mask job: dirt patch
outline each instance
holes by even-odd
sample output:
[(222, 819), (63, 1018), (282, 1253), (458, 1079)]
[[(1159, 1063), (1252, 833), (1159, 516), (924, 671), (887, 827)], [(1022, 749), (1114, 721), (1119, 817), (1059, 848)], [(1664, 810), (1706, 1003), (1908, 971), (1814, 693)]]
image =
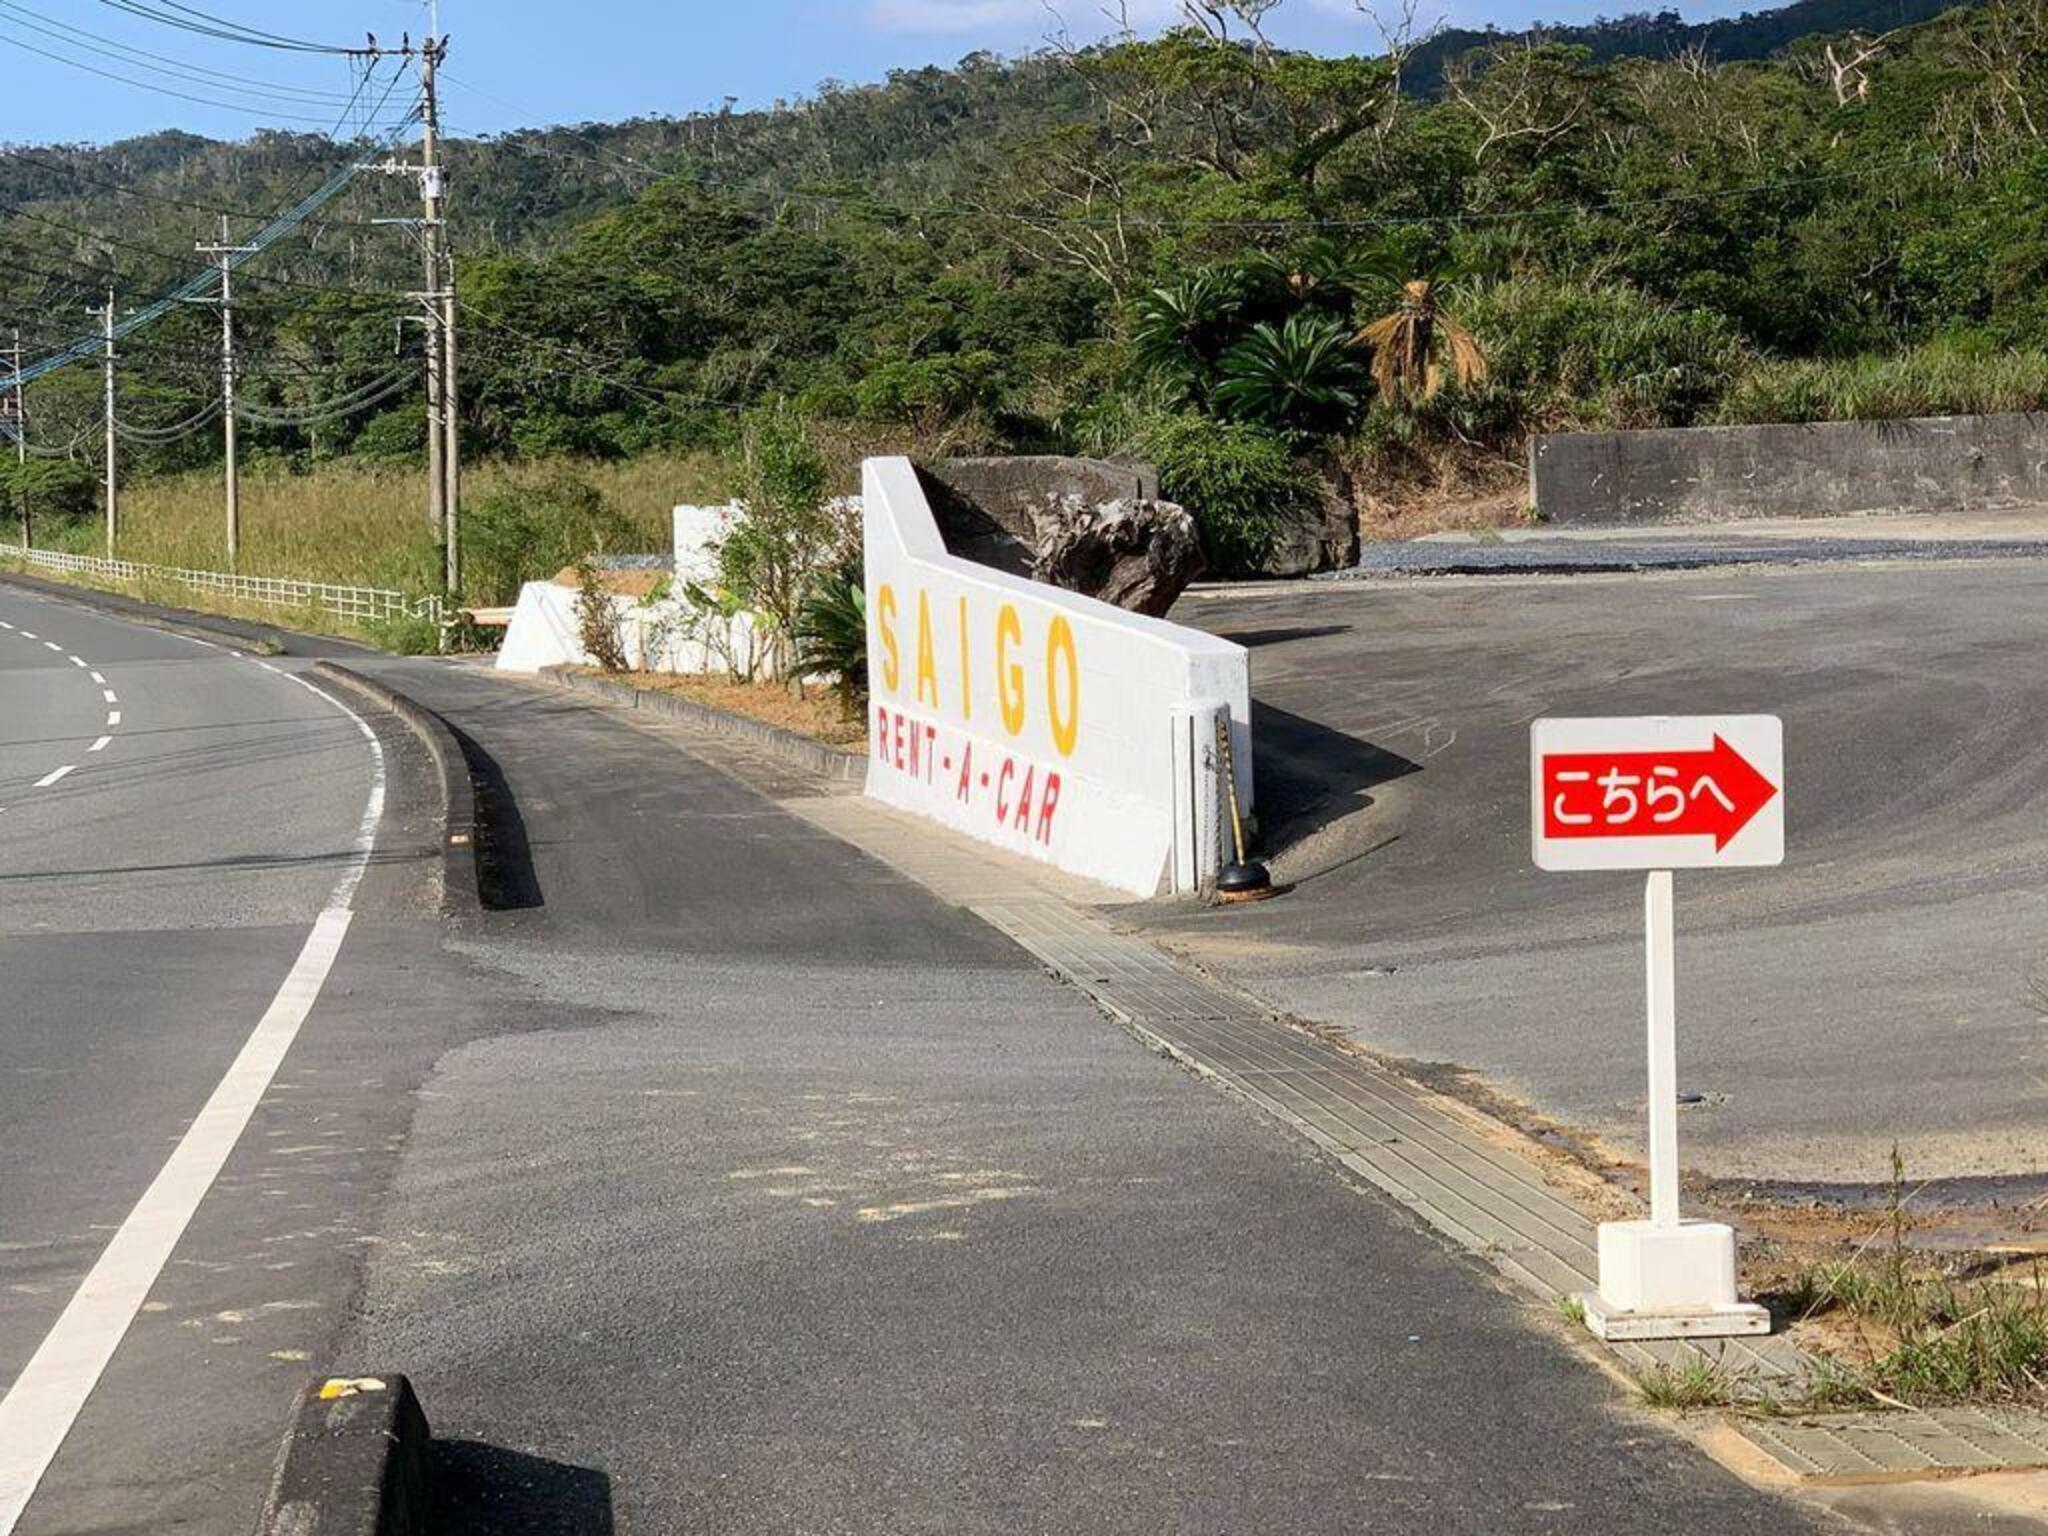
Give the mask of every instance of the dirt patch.
[(641, 690), (673, 694), (706, 707), (740, 715), (798, 734), (836, 748), (864, 750), (868, 740), (865, 718), (849, 716), (835, 693), (814, 687), (799, 691), (780, 683), (746, 683), (723, 678), (634, 673), (615, 677)]
[(1438, 532), (1483, 530), (1529, 525), (1527, 467), (1475, 449), (1454, 454), (1396, 453), (1385, 464), (1360, 466), (1353, 474), (1361, 540), (1368, 542), (1395, 542)]

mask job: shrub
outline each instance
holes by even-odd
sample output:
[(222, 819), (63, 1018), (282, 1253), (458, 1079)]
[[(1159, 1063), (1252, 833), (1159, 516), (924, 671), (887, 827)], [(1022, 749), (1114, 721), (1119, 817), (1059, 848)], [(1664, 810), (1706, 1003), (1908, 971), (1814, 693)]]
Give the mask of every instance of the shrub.
[(578, 586), (575, 613), (581, 645), (599, 667), (607, 673), (625, 672), (627, 665), (619, 618), (611, 593), (594, 565), (586, 559), (577, 565)]
[(1715, 419), (1727, 424), (1856, 420), (1893, 420), (1911, 417), (2036, 411), (2048, 406), (2048, 354), (2040, 351), (1991, 351), (1947, 340), (1895, 354), (1869, 355), (1840, 360), (1763, 361), (1742, 372), (1719, 405)]
[(798, 664), (804, 671), (834, 675), (836, 693), (850, 716), (857, 717), (863, 713), (868, 693), (867, 662), (867, 618), (863, 569), (859, 560), (826, 573), (815, 585), (799, 613), (795, 634)]
[(826, 572), (852, 558), (858, 534), (844, 510), (828, 503), (829, 471), (801, 415), (784, 403), (753, 414), (747, 421), (744, 510), (718, 546), (719, 585), (759, 619), (774, 667), (783, 672), (794, 663), (801, 610)]
[(1284, 438), (1256, 424), (1221, 422), (1184, 414), (1156, 418), (1140, 431), (1133, 446), (1158, 467), (1162, 496), (1186, 507), (1195, 520), (1209, 567), (1218, 574), (1255, 574), (1272, 551), (1276, 528), (1302, 513), (1314, 493), (1310, 475), (1292, 455)]
[(594, 486), (567, 471), (553, 471), (533, 483), (492, 491), (465, 507), (462, 531), (466, 596), (484, 604), (513, 602), (523, 582), (546, 579), (590, 553), (623, 553), (635, 537), (632, 526)]
[(1626, 285), (1572, 283), (1533, 278), (1514, 278), (1476, 288), (1461, 314), (1484, 347), (1491, 370), (1488, 384), (1446, 392), (1445, 412), (1454, 417), (1461, 411), (1496, 429), (1511, 419), (1522, 427), (1690, 425), (1709, 412), (1744, 362), (1744, 345), (1727, 320), (1711, 311), (1674, 307)]
[(65, 459), (32, 459), (19, 464), (10, 448), (0, 459), (0, 511), (13, 512), (18, 506), (18, 498), (25, 492), (31, 499), (31, 515), (46, 518), (71, 518), (83, 516), (94, 509), (97, 478), (88, 467)]

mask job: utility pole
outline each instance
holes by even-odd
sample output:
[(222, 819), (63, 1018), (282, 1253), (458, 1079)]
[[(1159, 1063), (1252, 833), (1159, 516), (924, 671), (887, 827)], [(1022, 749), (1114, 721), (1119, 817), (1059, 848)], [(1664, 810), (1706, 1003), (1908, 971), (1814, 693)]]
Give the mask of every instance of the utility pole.
[(421, 167), (422, 221), (421, 231), (425, 287), (420, 297), (428, 315), (426, 328), (429, 506), (435, 536), (442, 549), (444, 586), (454, 591), (459, 560), (452, 527), (447, 452), (450, 440), (446, 329), (447, 313), (443, 300), (443, 234), (437, 74), (442, 45), (431, 29), (419, 50), (422, 103)]
[(447, 231), (443, 181), (438, 159), (439, 120), (437, 72), (449, 46), (439, 24), (440, 0), (428, 0), (428, 34), (421, 51), (423, 134), (422, 194), (429, 295), (438, 323), (430, 328), (430, 346), (437, 332), (441, 349), (439, 414), (442, 442), (439, 456), (445, 589), (450, 598), (459, 594), (462, 583), (460, 539), (460, 423), (458, 402), (456, 300), (454, 259)]
[(115, 370), (115, 292), (111, 284), (108, 288), (104, 314), (105, 360), (104, 367), (105, 455), (105, 506), (107, 559), (115, 559), (118, 531), (118, 495), (115, 403), (116, 393)]
[(16, 328), (13, 334), (12, 358), (13, 386), (13, 404), (12, 415), (17, 451), (17, 464), (22, 473), (18, 493), (20, 545), (24, 552), (32, 547), (30, 492), (26, 476), (28, 423), (25, 400), (25, 384), (23, 372), (23, 353), (20, 329)]
[(232, 293), (233, 257), (253, 253), (254, 248), (230, 245), (227, 215), (221, 217), (221, 238), (219, 244), (196, 244), (196, 252), (218, 258), (220, 277), (219, 305), (222, 319), (222, 399), (224, 430), (227, 568), (232, 573), (239, 568), (240, 523), (236, 393), (237, 376)]
[(361, 50), (364, 57), (416, 57), (420, 71), (422, 133), (419, 165), (388, 161), (364, 169), (418, 178), (423, 206), (418, 220), (376, 220), (413, 229), (421, 245), (425, 289), (411, 296), (422, 306), (425, 337), (429, 498), (429, 524), (442, 554), (442, 582), (449, 596), (459, 593), (461, 582), (460, 523), (460, 426), (457, 395), (456, 298), (453, 262), (447, 237), (440, 146), (438, 71), (448, 52), (447, 39), (439, 33), (439, 0), (429, 0), (429, 31), (416, 48)]

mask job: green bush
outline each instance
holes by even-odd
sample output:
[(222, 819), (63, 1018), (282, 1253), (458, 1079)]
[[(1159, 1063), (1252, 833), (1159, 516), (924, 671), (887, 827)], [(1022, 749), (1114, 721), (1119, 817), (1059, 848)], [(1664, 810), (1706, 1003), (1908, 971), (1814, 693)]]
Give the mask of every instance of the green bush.
[(1256, 574), (1273, 549), (1275, 528), (1303, 512), (1314, 493), (1311, 477), (1293, 456), (1285, 439), (1267, 428), (1248, 423), (1221, 422), (1182, 413), (1156, 418), (1141, 430), (1133, 446), (1158, 467), (1162, 497), (1185, 506), (1195, 520), (1210, 570), (1219, 575)]
[(0, 512), (13, 515), (24, 492), (30, 497), (32, 515), (38, 518), (67, 519), (81, 517), (94, 509), (98, 479), (89, 467), (66, 459), (31, 459), (19, 464), (10, 448), (0, 459)]
[(861, 716), (868, 696), (867, 655), (867, 620), (863, 567), (858, 560), (824, 574), (815, 582), (798, 615), (795, 633), (798, 664), (804, 671), (834, 676), (834, 689), (851, 718)]
[(1742, 372), (1721, 402), (1715, 419), (1728, 424), (1854, 420), (1891, 420), (1927, 416), (2030, 412), (2048, 407), (2048, 354), (2041, 351), (1995, 351), (1953, 339), (1894, 354), (1877, 354), (1832, 361), (1802, 360), (1761, 362)]
[(523, 582), (546, 579), (592, 553), (624, 553), (635, 537), (632, 525), (594, 486), (567, 471), (553, 471), (531, 485), (495, 491), (466, 506), (462, 525), (465, 591), (469, 600), (487, 605), (513, 602)]
[(1728, 321), (1711, 311), (1673, 307), (1626, 285), (1573, 283), (1520, 277), (1478, 287), (1460, 312), (1489, 357), (1489, 381), (1471, 389), (1447, 391), (1443, 407), (1462, 428), (1475, 427), (1490, 435), (1506, 428), (1689, 426), (1707, 415), (1745, 360), (1744, 344)]

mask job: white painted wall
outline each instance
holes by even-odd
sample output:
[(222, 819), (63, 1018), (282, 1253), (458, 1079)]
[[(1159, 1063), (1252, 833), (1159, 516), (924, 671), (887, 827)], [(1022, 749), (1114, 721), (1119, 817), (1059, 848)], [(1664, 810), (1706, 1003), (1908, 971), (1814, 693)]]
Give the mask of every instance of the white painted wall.
[(915, 471), (907, 458), (869, 459), (864, 470), (864, 553), (870, 632), (870, 795), (984, 840), (1149, 898), (1160, 890), (1175, 846), (1173, 712), (1206, 700), (1229, 706), (1241, 804), (1252, 806), (1248, 655), (1243, 648), (1207, 634), (965, 561), (947, 552)]
[[(728, 669), (727, 652), (743, 670), (750, 662), (755, 624), (749, 614), (732, 619), (724, 647), (711, 643), (701, 618), (693, 620), (685, 605), (673, 600), (648, 607), (621, 595), (613, 599), (627, 656), (634, 669), (690, 675), (723, 675)], [(552, 665), (593, 665), (581, 642), (575, 612), (576, 592), (548, 581), (524, 585), (496, 661), (497, 670), (530, 674)], [(673, 511), (675, 577), (677, 582), (710, 583), (716, 576), (715, 546), (739, 511), (736, 507), (676, 506)]]

